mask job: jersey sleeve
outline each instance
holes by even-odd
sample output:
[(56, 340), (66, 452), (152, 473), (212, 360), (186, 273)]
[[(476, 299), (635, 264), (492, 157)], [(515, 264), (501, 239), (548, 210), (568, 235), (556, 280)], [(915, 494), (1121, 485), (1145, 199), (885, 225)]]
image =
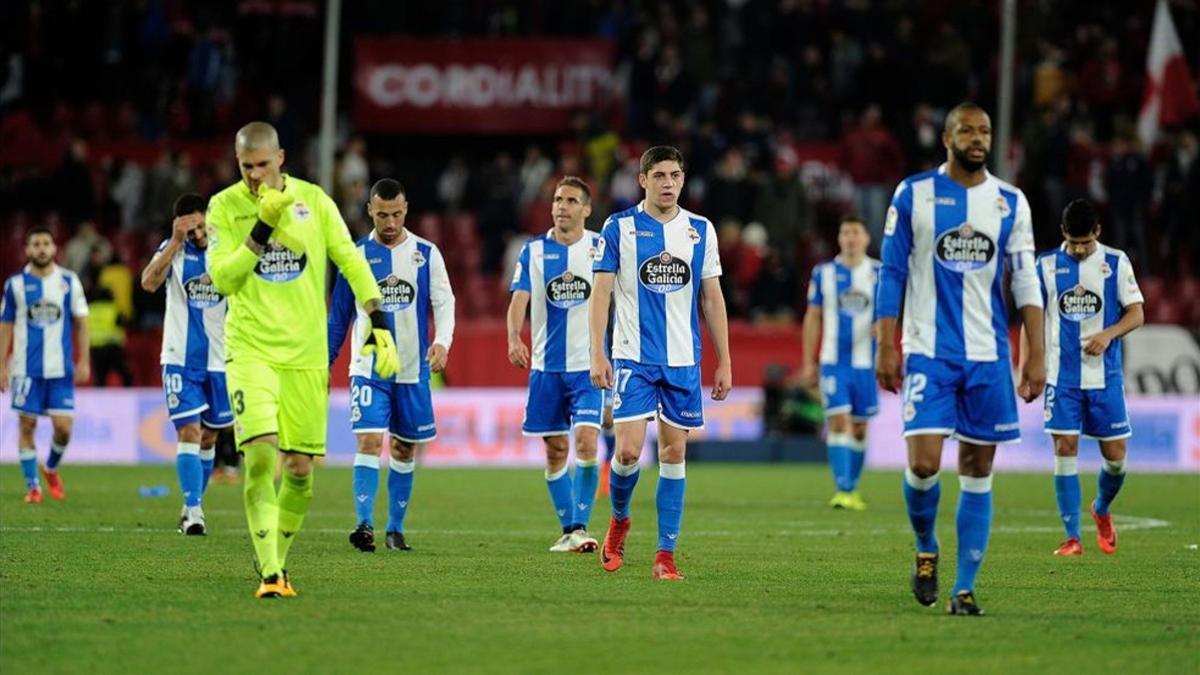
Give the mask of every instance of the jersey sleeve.
[(1135, 277), (1131, 262), (1123, 252), (1118, 260), (1117, 283), (1118, 300), (1121, 307), (1127, 307), (1134, 304), (1144, 303), (1144, 298)]
[(531, 288), (529, 270), (529, 243), (527, 242), (523, 246), (514, 269), (514, 273), (510, 285), (510, 292), (520, 291), (531, 292)]
[(714, 226), (711, 222), (706, 220), (705, 227), (706, 227), (705, 248), (701, 274), (701, 279), (704, 279), (721, 276), (723, 272), (719, 255), (719, 244)]
[(70, 310), (73, 317), (86, 317), (89, 313), (89, 309), (83, 288), (78, 276), (72, 273), (70, 276), (71, 302)]
[(818, 307), (823, 306), (824, 302), (822, 289), (819, 278), (821, 273), (822, 265), (818, 265), (813, 268), (807, 293), (807, 302), (809, 306)]
[(332, 365), (336, 360), (344, 341), (346, 335), (356, 318), (357, 313), (353, 295), (344, 276), (338, 270), (331, 298), (327, 328), (329, 364)]
[(455, 328), (455, 299), (443, 256), (435, 245), (431, 250), (430, 264), (430, 298), (434, 319), (435, 332), (434, 343), (439, 344), (449, 350), (453, 341), (453, 336)]
[(368, 301), (381, 299), (382, 295), (377, 283), (365, 258), (354, 242), (336, 206), (330, 197), (322, 191), (320, 195), (320, 215), (325, 237), (328, 257), (333, 261), (347, 281), (349, 286), (359, 303), (365, 305)]
[(1048, 307), (1048, 288), (1046, 280), (1046, 275), (1050, 273), (1053, 262), (1053, 256), (1051, 254), (1037, 260), (1036, 269), (1042, 303), (1042, 307)]
[(1016, 213), (1012, 230), (1006, 243), (1006, 250), (1011, 278), (1011, 288), (1015, 304), (1019, 308), (1027, 306), (1044, 307), (1036, 270), (1034, 255), (1035, 250), (1030, 206), (1023, 193), (1017, 192)]
[(210, 201), (206, 217), (208, 232), (208, 247), (206, 262), (214, 285), (221, 294), (228, 297), (237, 294), (246, 283), (253, 269), (258, 264), (259, 256), (247, 247), (233, 235), (233, 220), (222, 200), (214, 199)]
[(610, 217), (605, 223), (601, 231), (601, 236), (597, 243), (599, 248), (597, 259), (593, 265), (593, 272), (617, 272), (619, 265), (619, 242), (620, 238), (619, 231), (619, 225), (617, 219)]
[[(13, 289), (14, 277), (10, 277), (5, 281), (3, 298), (0, 302), (0, 321), (7, 323), (14, 323), (16, 316), (16, 302), (15, 293)], [(5, 358), (2, 354), (0, 358)]]
[[(168, 246), (170, 239), (164, 239), (157, 248), (155, 252), (155, 257), (162, 254)], [(165, 278), (169, 279), (173, 274), (174, 264), (167, 265), (167, 273)]]
[(907, 183), (902, 183), (897, 188), (885, 219), (884, 236), (882, 247), (882, 262), (875, 300), (876, 318), (896, 318), (899, 314), (901, 301), (907, 281), (909, 260), (913, 244), (913, 237), (911, 220), (912, 204), (912, 192)]

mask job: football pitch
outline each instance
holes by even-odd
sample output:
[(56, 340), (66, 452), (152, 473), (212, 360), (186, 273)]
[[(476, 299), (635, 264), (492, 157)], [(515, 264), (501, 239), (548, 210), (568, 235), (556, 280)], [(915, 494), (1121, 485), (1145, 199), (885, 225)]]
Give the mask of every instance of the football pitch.
[[(688, 493), (678, 559), (684, 582), (653, 582), (649, 576), (655, 546), (654, 469), (644, 469), (635, 497), (625, 567), (614, 575), (602, 571), (594, 555), (547, 553), (559, 531), (540, 470), (418, 470), (408, 525), (411, 553), (383, 550), (360, 554), (346, 542), (353, 523), (349, 468), (319, 469), (311, 513), (288, 561), (298, 598), (258, 601), (239, 486), (213, 484), (205, 501), (210, 536), (186, 539), (173, 529), (179, 508), (173, 467), (64, 467), (67, 501), (24, 506), (17, 467), (5, 466), (0, 487), (0, 672), (168, 673), (565, 672), (1067, 672), (1098, 668), (1106, 671), (1196, 673), (1200, 666), (1200, 476), (1131, 474), (1114, 507), (1121, 547), (1113, 557), (1099, 553), (1085, 505), (1084, 557), (1061, 560), (1049, 555), (1062, 539), (1050, 475), (997, 474), (994, 531), (976, 594), (988, 617), (946, 617), (945, 599), (953, 580), (957, 480), (945, 470), (938, 530), (942, 545), (941, 600), (934, 609), (918, 606), (908, 588), (913, 551), (897, 473), (868, 472), (863, 479), (867, 513), (832, 511), (825, 506), (832, 489), (824, 466), (695, 464), (688, 467)], [(599, 499), (591, 531), (599, 539), (607, 528), (607, 499)], [(140, 498), (139, 485), (171, 484), (171, 496)], [(1094, 472), (1082, 476), (1085, 501), (1095, 494)], [(385, 522), (382, 486), (377, 523)]]

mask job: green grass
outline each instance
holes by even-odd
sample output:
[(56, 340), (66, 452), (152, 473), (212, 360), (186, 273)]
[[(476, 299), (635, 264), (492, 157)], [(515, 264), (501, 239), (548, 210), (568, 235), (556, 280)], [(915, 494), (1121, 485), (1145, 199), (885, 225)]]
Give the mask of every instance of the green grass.
[[(827, 510), (830, 487), (824, 467), (701, 465), (689, 466), (688, 498), (678, 561), (687, 581), (655, 584), (649, 575), (655, 544), (654, 471), (646, 471), (636, 494), (625, 569), (605, 574), (593, 556), (548, 554), (558, 530), (539, 471), (420, 470), (407, 528), (414, 552), (359, 554), (345, 540), (352, 523), (349, 469), (320, 470), (312, 512), (288, 562), (300, 598), (256, 602), (250, 547), (237, 486), (213, 485), (206, 500), (211, 536), (185, 539), (174, 532), (177, 498), (140, 499), (138, 484), (174, 484), (173, 467), (66, 468), (67, 502), (23, 506), (16, 468), (6, 467), (0, 493), (0, 672), (164, 673), (584, 672), (1065, 672), (1098, 669), (1133, 672), (1198, 672), (1200, 665), (1200, 480), (1196, 475), (1131, 475), (1115, 509), (1124, 526), (1117, 555), (1100, 555), (1090, 527), (1085, 528), (1085, 557), (1060, 561), (1049, 554), (1061, 539), (1049, 475), (998, 475), (995, 528), (977, 592), (990, 617), (962, 619), (916, 605), (908, 589), (912, 549), (897, 473), (868, 473), (862, 489), (872, 508), (863, 514)], [(953, 581), (955, 480), (944, 484), (939, 530), (943, 545), (943, 597)], [(592, 529), (599, 538), (606, 527), (607, 505), (600, 504)], [(1094, 476), (1084, 476), (1085, 497), (1094, 494)]]

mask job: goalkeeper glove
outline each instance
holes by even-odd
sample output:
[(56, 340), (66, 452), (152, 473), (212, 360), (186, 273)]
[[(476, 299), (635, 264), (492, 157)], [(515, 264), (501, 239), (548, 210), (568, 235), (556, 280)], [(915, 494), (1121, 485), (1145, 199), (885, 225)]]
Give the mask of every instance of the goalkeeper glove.
[(397, 350), (394, 340), (382, 311), (377, 309), (370, 313), (370, 318), (372, 325), (361, 352), (364, 357), (374, 353), (374, 370), (382, 378), (390, 378), (395, 375), (399, 367), (399, 359)]
[(295, 200), (294, 196), (275, 189), (264, 183), (259, 185), (258, 221), (252, 230), (250, 237), (261, 245), (266, 246), (268, 238), (273, 238), (280, 244), (297, 254), (303, 253), (304, 249), (302, 242), (289, 231), (294, 228), (286, 226), (290, 223), (286, 213)]

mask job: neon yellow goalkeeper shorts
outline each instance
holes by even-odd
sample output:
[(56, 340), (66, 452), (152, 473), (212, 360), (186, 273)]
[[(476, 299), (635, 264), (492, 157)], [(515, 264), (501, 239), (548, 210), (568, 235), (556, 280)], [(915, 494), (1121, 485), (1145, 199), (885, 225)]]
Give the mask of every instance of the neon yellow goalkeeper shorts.
[(238, 446), (246, 441), (266, 435), (278, 435), (280, 450), (315, 455), (325, 455), (328, 412), (328, 371), (324, 369), (290, 369), (249, 362), (232, 362), (227, 365), (226, 376), (231, 405), (235, 417), (234, 430)]

